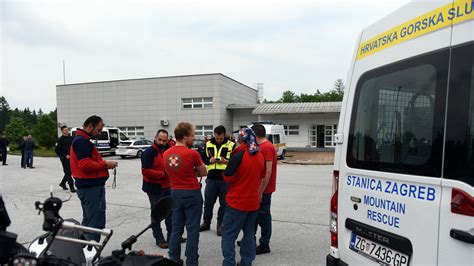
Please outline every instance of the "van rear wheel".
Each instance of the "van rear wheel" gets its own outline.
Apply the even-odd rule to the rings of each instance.
[[[137,152],[137,157],[140,158],[141,158],[143,152],[140,150]]]
[[[280,157],[281,160],[284,160],[286,156],[286,151],[285,149],[282,153],[282,155]]]
[[[124,155],[120,155],[121,158],[124,159],[127,157]]]

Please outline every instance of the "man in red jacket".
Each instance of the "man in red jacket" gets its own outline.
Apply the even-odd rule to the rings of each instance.
[[[77,189],[77,195],[80,199],[83,212],[83,216],[82,225],[101,229],[105,228],[106,216],[105,183],[109,176],[108,169],[113,169],[119,165],[116,161],[103,160],[98,150],[90,140],[92,138],[97,138],[102,130],[104,124],[102,120],[99,116],[90,116],[84,123],[82,129],[78,129],[71,145],[70,158],[70,164],[72,173]],[[100,241],[100,234],[95,233],[85,234],[92,240]]]
[[[235,242],[242,229],[244,235],[241,243],[240,250],[241,260],[240,265],[251,265],[256,255],[255,251],[256,247],[255,238],[255,227],[257,212],[260,206],[260,189],[262,180],[265,176],[265,168],[264,159],[259,149],[254,132],[249,128],[244,128],[239,131],[238,144],[240,145],[235,149],[227,167],[223,174],[224,180],[228,182],[228,191],[226,196],[227,206],[224,216],[222,226],[222,239],[221,246],[224,259],[223,265],[235,265]]]
[[[266,133],[264,125],[257,125],[251,126],[256,135],[256,138],[265,161],[266,170],[266,174],[260,189],[261,196],[262,194],[260,208],[257,217],[257,221],[255,229],[257,233],[257,226],[260,226],[261,230],[261,236],[259,240],[259,245],[256,249],[256,255],[270,253],[270,241],[272,230],[272,219],[270,210],[271,208],[271,198],[272,194],[276,189],[277,161],[277,155],[275,147],[270,141],[266,139]]]
[[[145,150],[141,157],[143,181],[142,189],[148,196],[151,207],[152,210],[161,198],[171,195],[169,178],[166,173],[163,164],[163,153],[169,148],[168,139],[168,131],[161,129],[156,134],[153,145]],[[167,233],[167,238],[165,239],[163,235],[160,223],[157,223],[152,227],[153,235],[155,239],[156,245],[163,249],[168,248],[168,242],[172,231],[171,214],[165,218],[165,222]]]

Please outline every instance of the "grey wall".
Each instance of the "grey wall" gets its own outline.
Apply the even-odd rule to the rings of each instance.
[[[169,120],[169,126],[164,128],[172,132],[177,124],[182,121],[187,121],[197,125],[209,125],[216,126],[223,123],[226,127],[232,128],[232,113],[226,110],[227,105],[233,103],[242,103],[248,101],[256,103],[257,91],[220,74],[203,75],[185,76],[115,81],[62,85],[57,85],[58,122],[65,124],[70,127],[81,126],[84,120],[91,115],[97,114],[102,117],[107,125],[114,126],[144,126],[145,138],[152,139],[157,129],[162,128],[159,120]],[[202,109],[182,109],[181,98],[195,98],[198,97],[213,97],[213,107]]]

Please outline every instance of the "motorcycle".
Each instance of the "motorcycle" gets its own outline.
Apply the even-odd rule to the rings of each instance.
[[[152,216],[155,220],[150,224],[137,235],[133,235],[121,243],[121,249],[113,251],[111,255],[105,257],[101,257],[101,253],[113,234],[113,230],[109,229],[98,229],[81,225],[76,221],[72,219],[68,219],[64,220],[59,214],[63,202],[59,198],[55,197],[51,193],[50,197],[43,202],[36,202],[35,206],[39,213],[43,212],[44,216],[43,229],[46,233],[32,241],[28,249],[26,249],[16,242],[16,235],[12,233],[1,230],[5,226],[2,224],[7,224],[5,228],[10,225],[8,215],[5,209],[6,219],[2,219],[2,204],[4,209],[3,201],[0,195],[0,264],[19,265],[102,265],[106,266],[127,265],[142,265],[173,266],[179,264],[161,255],[148,255],[143,252],[132,251],[132,247],[139,237],[153,226],[155,222],[160,222],[170,213],[172,202],[171,196],[162,198],[152,210]],[[88,240],[84,233],[98,233],[105,237],[100,243],[93,240]]]

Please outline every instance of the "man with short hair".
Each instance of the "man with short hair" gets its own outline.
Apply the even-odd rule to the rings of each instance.
[[[27,140],[23,143],[24,151],[25,154],[23,164],[25,169],[27,167],[32,169],[36,167],[33,166],[33,151],[35,148],[35,144],[33,140],[32,135],[28,135]]]
[[[223,179],[223,173],[227,166],[233,150],[234,150],[235,144],[226,137],[226,130],[224,126],[220,125],[214,129],[214,136],[210,141],[206,142],[205,155],[204,163],[207,165],[208,174],[206,180],[206,185],[204,195],[205,199],[204,204],[203,222],[200,227],[200,231],[205,231],[210,230],[210,226],[213,214],[213,210],[215,202],[219,197],[219,205],[216,229],[217,236],[222,236],[221,226],[226,204],[227,183]]]
[[[56,153],[60,159],[63,169],[64,175],[62,180],[59,185],[64,190],[68,190],[66,184],[67,182],[72,193],[76,192],[74,186],[74,182],[71,175],[70,160],[70,149],[72,144],[73,138],[72,136],[69,136],[69,130],[67,126],[63,125],[61,128],[62,136],[58,138],[57,143],[55,150]]]
[[[229,183],[226,197],[227,205],[222,225],[222,237],[221,246],[224,259],[222,265],[227,266],[232,266],[236,265],[235,256],[235,242],[241,230],[243,232],[243,237],[241,242],[240,253],[241,260],[240,265],[250,266],[255,258],[255,226],[257,214],[260,204],[260,189],[262,181],[265,175],[265,168],[264,159],[260,151],[253,131],[249,128],[244,128],[239,131],[238,145],[226,169],[223,174],[225,181]]]
[[[189,148],[193,143],[195,132],[194,126],[186,122],[181,122],[176,127],[174,131],[176,141],[176,145],[164,152],[164,163],[166,174],[170,177],[171,191],[171,195],[173,200],[172,221],[172,232],[169,244],[169,258],[177,262],[182,262],[180,258],[181,252],[180,244],[185,225],[188,236],[185,254],[187,258],[186,265],[198,265],[199,224],[202,212],[202,207],[203,201],[200,186],[197,177],[201,177],[207,174],[206,168],[198,152]]]
[[[166,150],[170,148],[168,141],[169,141],[168,132],[163,129],[159,129],[156,134],[153,145],[145,150],[141,157],[143,181],[142,189],[148,196],[151,210],[153,209],[161,198],[171,195],[170,184],[169,178],[165,171],[163,163],[163,155]],[[157,222],[152,228],[154,238],[157,246],[164,249],[168,248],[168,245],[172,230],[172,212],[165,219],[167,234],[166,240],[163,234],[160,223]],[[154,221],[152,216],[152,222]]]
[[[265,161],[266,173],[260,188],[261,202],[259,211],[257,217],[257,222],[255,228],[255,233],[256,235],[258,224],[261,229],[261,236],[259,240],[259,245],[256,249],[256,255],[270,253],[270,240],[272,232],[272,219],[270,210],[271,208],[271,198],[272,194],[276,189],[277,161],[277,155],[275,147],[270,141],[266,139],[266,133],[264,125],[254,125],[251,129],[255,132],[258,144]]]
[[[81,202],[83,214],[82,225],[101,229],[105,228],[106,218],[106,209],[105,184],[109,176],[108,169],[115,169],[119,164],[115,161],[103,160],[97,148],[90,140],[92,138],[97,138],[101,132],[104,126],[103,119],[95,115],[86,119],[83,125],[82,129],[77,129],[76,134],[71,145],[70,158],[70,165],[77,189],[77,194]],[[100,242],[100,234],[94,233],[87,233],[87,238]]]

